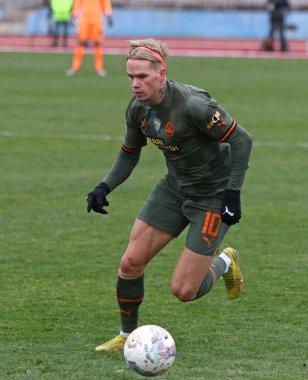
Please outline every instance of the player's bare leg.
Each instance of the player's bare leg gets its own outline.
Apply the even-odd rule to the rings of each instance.
[[[181,256],[175,268],[171,282],[171,290],[174,295],[180,300],[184,302],[192,301],[197,298],[197,295],[200,288],[200,285],[210,269],[213,261],[213,257],[201,255],[194,252],[187,248],[184,248]],[[223,264],[223,271],[225,267],[225,264]]]
[[[119,335],[107,342],[97,347],[95,351],[112,351],[122,349],[124,346],[126,338],[138,325],[138,311],[144,295],[143,273],[146,266],[149,262],[169,241],[173,239],[173,236],[138,219],[137,219],[133,227],[129,242],[126,250],[121,260],[117,288],[117,297],[120,310],[122,326],[122,330]]]
[[[188,302],[206,295],[220,278],[222,276],[224,280],[228,296],[233,299],[238,297],[243,290],[243,277],[239,267],[237,251],[230,247],[225,249],[219,256],[215,258],[198,254],[186,248],[184,250],[175,268],[171,283],[171,289],[174,295],[180,300],[184,302]]]

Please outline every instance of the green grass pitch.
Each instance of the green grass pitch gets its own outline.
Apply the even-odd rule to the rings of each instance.
[[[108,76],[100,79],[95,75],[91,56],[86,56],[82,72],[75,78],[66,78],[63,73],[70,65],[71,55],[0,53],[0,116],[0,269],[0,378],[5,380],[18,379],[126,380],[139,378],[125,366],[122,353],[103,354],[94,352],[94,347],[118,333],[119,323],[115,292],[118,264],[125,247],[135,217],[152,187],[166,171],[161,152],[149,145],[144,150],[139,164],[128,181],[110,195],[109,216],[86,213],[86,196],[105,174],[119,150],[125,130],[124,114],[131,92],[125,72],[125,56],[106,56],[105,63]],[[182,249],[184,235],[173,242],[147,267],[145,300],[140,311],[140,324],[159,324],[171,332],[177,344],[177,355],[173,368],[159,378],[173,380],[293,380],[308,379],[308,334],[307,326],[308,304],[308,266],[307,241],[308,211],[307,191],[308,179],[307,161],[308,147],[308,73],[306,60],[170,57],[168,63],[168,78],[206,88],[236,120],[252,133],[255,142],[242,194],[243,217],[241,223],[232,228],[222,246],[233,246],[239,250],[246,283],[242,298],[233,301],[227,299],[221,280],[208,296],[192,303],[180,303],[170,294],[169,283],[173,268]]]

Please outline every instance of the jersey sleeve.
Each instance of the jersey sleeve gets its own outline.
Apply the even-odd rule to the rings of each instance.
[[[126,110],[126,120],[127,130],[121,150],[115,160],[110,170],[104,178],[103,181],[107,183],[112,192],[113,190],[122,183],[129,177],[139,161],[142,146],[146,145],[146,137],[142,133],[140,129],[141,125],[137,118],[138,112],[136,112],[135,103],[133,97]]]
[[[72,16],[75,17],[79,14],[80,10],[82,3],[81,5],[81,0],[74,0],[72,10]]]
[[[242,186],[246,170],[247,170],[250,153],[252,146],[252,136],[242,127],[235,122],[230,116],[214,99],[205,96],[192,99],[190,102],[187,114],[191,121],[202,133],[207,135],[211,138],[223,143],[225,142],[230,145],[231,157],[231,170],[229,182],[227,188],[236,190],[240,190]]]
[[[107,183],[111,191],[112,191],[129,177],[139,161],[141,150],[136,151],[132,152],[128,152],[121,150],[118,155],[114,161],[112,166],[107,175],[102,180]]]
[[[187,112],[187,116],[194,126],[199,129],[201,133],[205,134],[214,139],[218,141],[224,142],[227,138],[232,132],[236,126],[236,123],[230,115],[218,104],[216,100],[204,94],[203,96],[196,96],[192,97],[188,103]]]
[[[111,16],[112,14],[112,7],[111,0],[101,0],[102,6],[102,8],[104,12],[107,16]]]
[[[145,136],[141,131],[142,125],[142,120],[138,120],[138,111],[135,107],[135,99],[133,98],[130,102],[126,110],[126,127],[127,125],[126,133],[122,147],[122,150],[129,152],[137,151],[145,145],[147,144],[147,140]]]
[[[229,183],[227,186],[227,188],[235,190],[240,190],[242,186],[244,179],[245,173],[248,168],[249,164],[249,159],[252,147],[253,138],[241,125],[237,125],[235,131],[228,137],[226,142],[230,145],[231,149],[231,171]]]

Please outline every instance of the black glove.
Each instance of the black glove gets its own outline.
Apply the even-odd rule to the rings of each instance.
[[[220,211],[221,215],[221,220],[228,225],[232,225],[238,223],[241,217],[240,191],[241,190],[234,190],[226,189]]]
[[[111,27],[113,26],[113,21],[112,16],[107,16],[106,21],[107,19],[107,24],[110,28]]]
[[[108,200],[107,202],[106,195],[111,192],[109,187],[105,182],[101,182],[94,190],[89,193],[88,192],[87,203],[88,201],[87,211],[90,212],[92,208],[92,210],[98,213],[104,214],[108,214],[108,212],[102,207],[106,206],[110,206]]]

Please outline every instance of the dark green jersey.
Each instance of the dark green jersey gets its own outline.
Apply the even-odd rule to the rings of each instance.
[[[225,189],[229,182],[231,170],[230,149],[229,145],[223,142],[226,137],[236,125],[234,121],[205,90],[168,80],[166,93],[162,102],[158,105],[149,105],[133,97],[129,104],[126,112],[127,132],[124,143],[124,149],[134,149],[144,145],[149,141],[156,145],[164,153],[168,170],[167,179],[169,188],[179,194],[187,195],[202,196],[215,194]]]
[[[252,143],[252,139],[248,132],[234,121],[206,91],[195,87],[168,80],[165,96],[159,105],[150,105],[133,97],[128,106],[126,112],[127,131],[122,149],[104,180],[112,190],[127,179],[138,162],[141,149],[149,141],[156,145],[164,154],[168,170],[166,179],[170,190],[185,197],[198,196],[212,196],[227,188],[236,190],[240,190],[244,179],[245,172],[248,166],[248,161]]]

